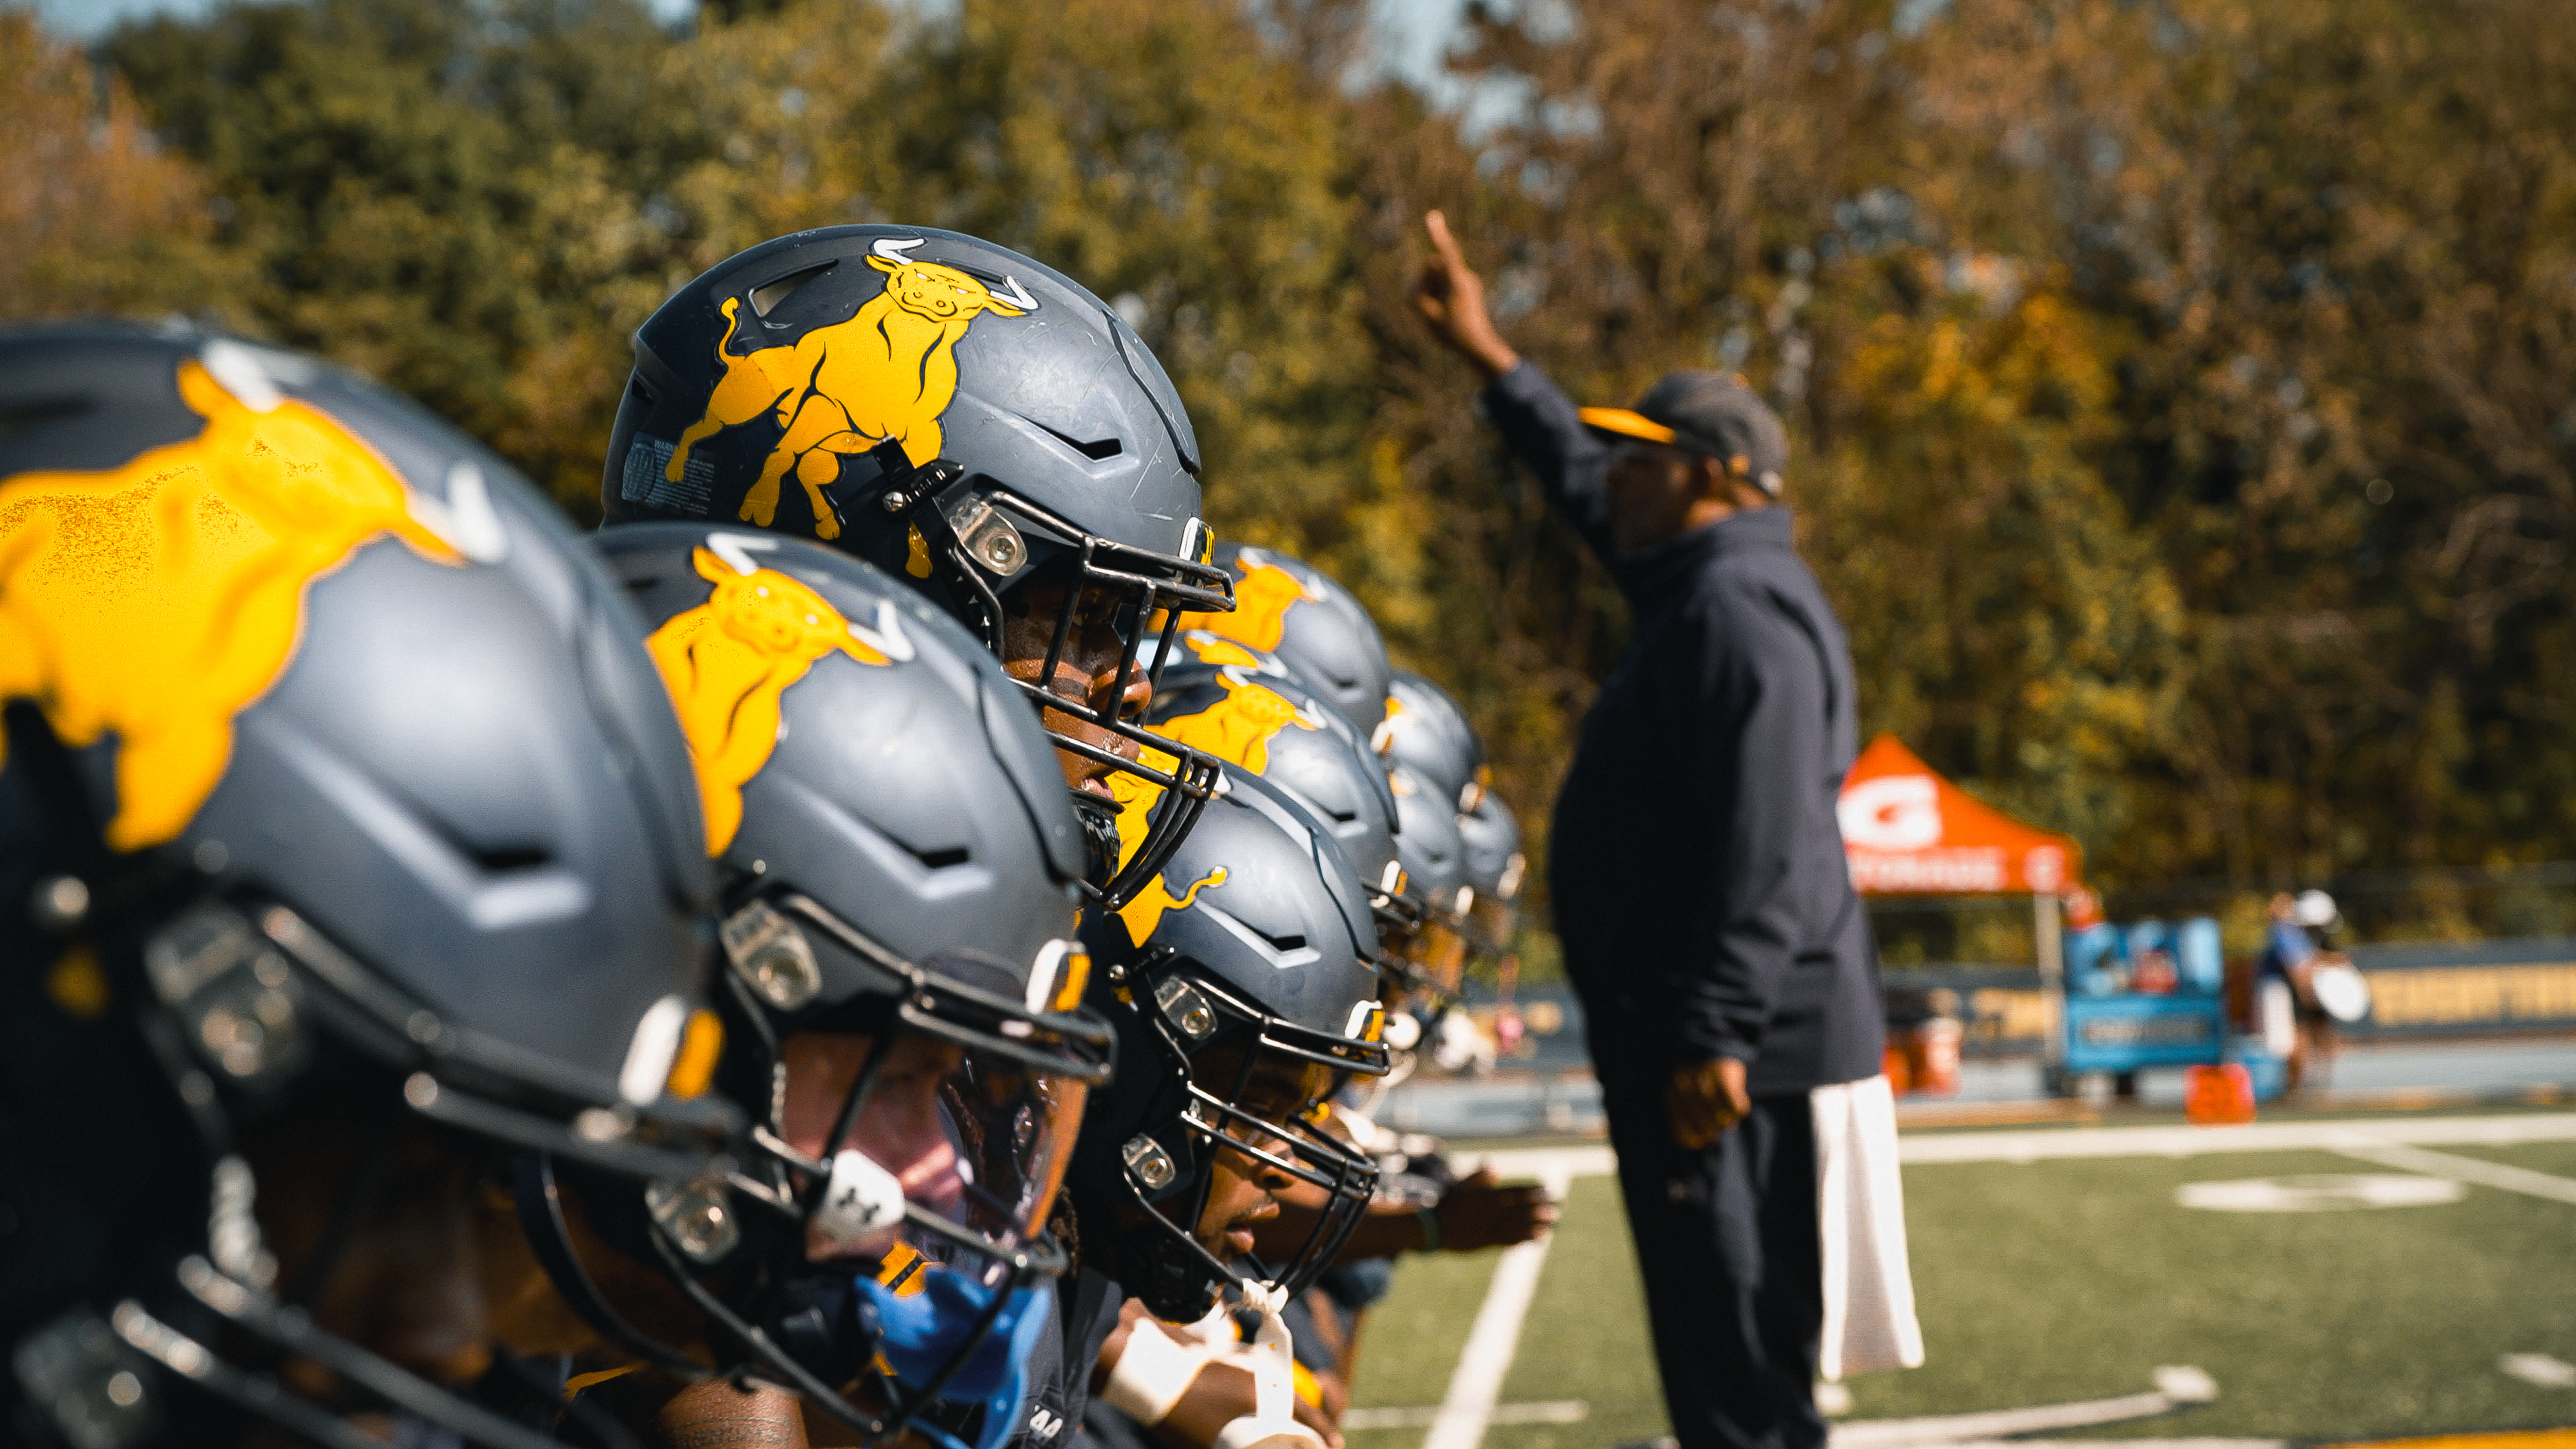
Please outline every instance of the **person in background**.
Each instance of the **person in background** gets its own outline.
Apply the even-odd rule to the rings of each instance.
[[[1812,1391],[1819,1372],[1920,1363],[1894,1169],[1893,1103],[1881,1067],[1884,1010],[1871,931],[1849,877],[1834,806],[1856,749],[1855,687],[1845,630],[1795,549],[1783,424],[1739,378],[1687,370],[1666,375],[1630,409],[1580,408],[1501,339],[1486,311],[1482,287],[1436,211],[1425,218],[1435,252],[1413,295],[1433,334],[1485,377],[1481,407],[1624,593],[1633,617],[1627,646],[1592,706],[1555,815],[1550,885],[1569,978],[1580,993],[1646,1289],[1664,1394],[1676,1440],[1688,1449],[1821,1449],[1827,1434]],[[1819,1172],[1845,1166],[1883,1191],[1858,1194],[1850,1215],[1820,1213]],[[1826,1260],[1867,1280],[1869,1291],[1825,1299]]]
[[[2337,1016],[2328,995],[2331,975],[2355,975],[2352,960],[2344,948],[2344,921],[2332,896],[2320,888],[2301,892],[2294,903],[2298,921],[2314,949],[2306,991],[2298,1004],[2297,1023],[2308,1076],[2313,1085],[2326,1085],[2340,1047]]]
[[[2294,1092],[2303,1086],[2309,1062],[2300,1025],[2302,1015],[2316,1011],[2310,980],[2317,954],[2315,943],[2300,923],[2296,900],[2287,892],[2276,893],[2267,904],[2266,944],[2257,964],[2257,1024],[2266,1051],[2287,1061],[2287,1090]]]

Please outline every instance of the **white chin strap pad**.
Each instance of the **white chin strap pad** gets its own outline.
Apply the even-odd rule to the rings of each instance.
[[[1285,1289],[1242,1279],[1238,1292],[1242,1307],[1261,1313],[1261,1321],[1250,1345],[1236,1356],[1234,1361],[1254,1374],[1255,1412],[1233,1420],[1220,1432],[1211,1449],[1323,1449],[1320,1437],[1294,1418],[1293,1348],[1290,1333],[1281,1315],[1287,1297]]]
[[[901,1183],[891,1172],[857,1149],[844,1149],[832,1159],[831,1174],[822,1202],[813,1219],[813,1235],[835,1249],[881,1248],[889,1243],[904,1218],[905,1199]]]

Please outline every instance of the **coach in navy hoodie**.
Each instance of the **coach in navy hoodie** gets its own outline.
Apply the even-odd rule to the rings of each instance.
[[[1436,251],[1415,300],[1438,336],[1486,374],[1485,412],[1619,585],[1632,611],[1631,638],[1592,706],[1556,810],[1550,853],[1550,892],[1569,977],[1581,997],[1641,1261],[1668,1408],[1681,1449],[1818,1449],[1827,1435],[1812,1396],[1821,1315],[1812,1089],[1879,1073],[1884,1024],[1874,945],[1846,867],[1834,805],[1856,749],[1854,685],[1846,633],[1794,548],[1791,510],[1780,504],[1787,454],[1780,420],[1739,379],[1707,372],[1672,373],[1629,409],[1579,408],[1501,340],[1483,309],[1482,289],[1436,212],[1427,219]]]

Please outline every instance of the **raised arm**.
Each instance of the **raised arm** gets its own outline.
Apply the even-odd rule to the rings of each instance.
[[[1470,363],[1488,382],[1482,396],[1485,410],[1517,457],[1538,477],[1547,498],[1606,563],[1614,558],[1608,535],[1608,502],[1603,480],[1609,450],[1580,423],[1575,405],[1541,372],[1502,340],[1488,313],[1482,279],[1468,266],[1440,211],[1426,213],[1425,223],[1434,254],[1416,282],[1412,300],[1436,337]]]

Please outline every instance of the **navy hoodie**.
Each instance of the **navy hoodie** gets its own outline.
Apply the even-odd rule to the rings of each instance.
[[[1638,555],[1617,554],[1608,537],[1607,446],[1580,423],[1573,403],[1526,361],[1484,391],[1483,407],[1557,508],[1609,569],[1632,609],[1632,635],[1590,710],[1553,819],[1549,885],[1569,978],[1584,1003],[1597,1071],[1667,1075],[1675,1064],[1726,1056],[1746,1061],[1751,1093],[1775,1096],[1879,1073],[1884,1027],[1874,941],[1848,872],[1834,806],[1857,747],[1853,675],[1846,632],[1794,548],[1792,513],[1784,506],[1745,510]]]

